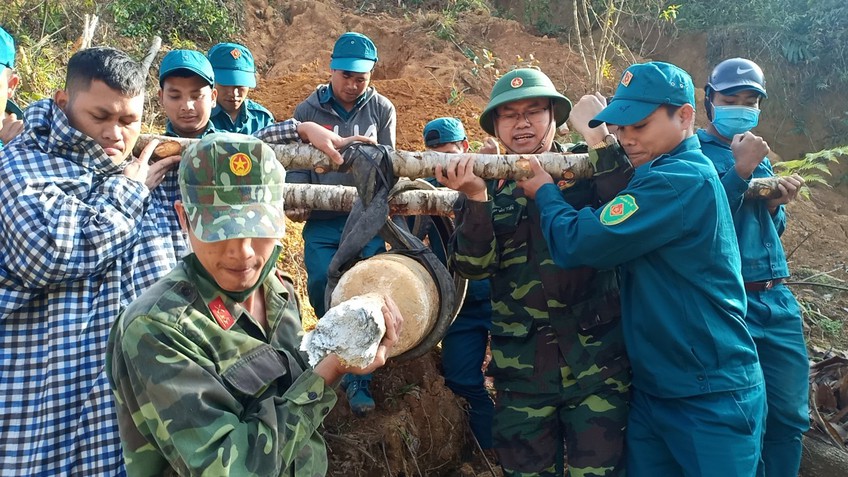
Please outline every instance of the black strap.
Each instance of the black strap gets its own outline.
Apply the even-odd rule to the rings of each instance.
[[[360,260],[361,251],[377,234],[392,247],[390,253],[405,255],[416,260],[426,268],[435,282],[440,296],[439,318],[433,330],[416,346],[396,358],[414,358],[427,352],[441,340],[454,317],[457,299],[454,279],[445,266],[423,241],[410,231],[405,217],[389,217],[389,202],[392,196],[406,188],[393,189],[397,182],[392,167],[390,149],[386,146],[356,143],[343,151],[344,165],[338,170],[350,172],[354,175],[358,196],[348,217],[340,241],[340,245],[328,268],[328,281],[325,293],[325,305],[329,309],[332,294],[342,274]]]
[[[325,307],[329,309],[332,294],[342,274],[358,261],[362,250],[378,233],[385,222],[389,212],[388,197],[389,192],[397,180],[394,176],[389,151],[386,146],[361,143],[354,143],[342,151],[344,163],[340,171],[353,174],[358,194],[341,235],[339,248],[330,263],[328,270],[328,280],[325,292]]]

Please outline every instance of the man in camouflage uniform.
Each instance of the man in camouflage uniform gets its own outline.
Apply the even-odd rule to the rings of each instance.
[[[326,449],[318,429],[337,399],[331,387],[345,373],[366,373],[380,367],[397,338],[402,320],[396,306],[388,297],[383,310],[387,331],[374,362],[365,369],[345,368],[334,354],[325,358],[310,370],[299,349],[300,313],[291,279],[276,272],[275,264],[281,249],[279,239],[284,233],[283,189],[285,172],[269,147],[257,139],[230,133],[210,134],[185,152],[178,171],[182,197],[174,206],[195,252],[133,302],[115,323],[109,339],[106,367],[116,400],[123,451],[128,475],[249,475],[324,476],[327,471]]]
[[[493,432],[494,448],[507,476],[563,476],[566,462],[571,475],[623,475],[623,446],[630,378],[621,329],[616,272],[585,267],[566,269],[555,266],[539,226],[539,211],[534,201],[524,196],[514,181],[495,181],[488,184],[472,173],[473,159],[468,156],[454,159],[446,169],[437,168],[438,181],[463,193],[456,207],[457,230],[452,243],[452,265],[468,279],[490,278],[493,309],[491,340],[492,360],[487,370],[497,391]],[[572,108],[569,99],[557,92],[549,78],[535,69],[518,69],[503,76],[495,85],[479,123],[486,132],[497,136],[511,154],[564,152],[564,147],[553,140],[555,128],[565,122]],[[588,128],[588,121],[603,105],[596,96],[587,96],[577,104],[572,115],[573,126],[591,144],[590,155],[596,169],[595,179],[559,183],[562,196],[577,207],[600,205],[628,182],[631,169],[624,153],[605,128]]]

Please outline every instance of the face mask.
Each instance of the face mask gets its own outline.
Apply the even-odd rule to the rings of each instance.
[[[718,133],[722,136],[728,139],[732,139],[734,135],[743,133],[749,131],[757,126],[760,113],[760,109],[744,106],[713,106],[713,124]]]

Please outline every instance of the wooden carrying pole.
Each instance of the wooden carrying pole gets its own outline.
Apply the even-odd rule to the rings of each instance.
[[[286,169],[313,169],[317,172],[321,173],[337,170],[339,166],[331,163],[329,157],[309,144],[292,143],[292,144],[269,144]],[[474,172],[480,177],[486,179],[519,179],[530,176],[529,155],[494,155],[476,154]],[[436,152],[412,152],[392,150],[392,161],[396,177],[421,178],[434,177],[436,164],[447,164],[454,155]],[[537,156],[545,169],[556,179],[578,179],[591,177],[593,169],[588,160],[588,154],[571,154],[545,153]],[[156,148],[175,152],[175,143],[179,143],[182,150],[197,139],[189,139],[147,135],[142,135],[134,151],[136,155],[153,139],[159,139],[162,143]]]
[[[341,211],[350,210],[357,192],[351,187],[289,184],[286,193],[286,201],[291,207]],[[408,215],[452,215],[451,205],[457,196],[456,192],[447,190],[431,191],[416,190],[401,193],[389,203],[393,213]],[[484,179],[520,179],[530,176],[530,155],[499,155],[475,154],[474,174]],[[412,179],[434,177],[437,164],[446,164],[457,155],[434,152],[413,152],[392,150],[392,161],[395,175]],[[288,169],[312,169],[320,173],[338,170],[338,165],[332,163],[324,153],[308,144],[270,144],[282,165]],[[590,178],[594,171],[587,154],[544,153],[536,155],[545,170],[556,180],[574,180]],[[160,153],[164,155],[175,155],[197,140],[150,135],[142,135],[134,151],[136,155],[153,139],[161,140],[153,159]],[[750,198],[766,199],[779,196],[776,177],[752,180],[746,196]]]
[[[357,196],[356,187],[331,185],[297,184],[286,184],[284,195],[285,204],[286,208],[306,208],[314,210],[343,211],[350,211]],[[438,190],[408,190],[399,193],[389,200],[390,215],[428,215],[453,216],[452,207],[460,193],[447,189]]]

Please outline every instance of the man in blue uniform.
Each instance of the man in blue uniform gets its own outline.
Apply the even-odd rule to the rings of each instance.
[[[753,341],[744,323],[746,300],[740,272],[739,252],[726,195],[713,166],[703,154],[694,131],[694,88],[689,74],[672,64],[652,62],[633,65],[624,72],[611,103],[590,122],[590,127],[605,123],[618,126],[617,135],[636,170],[628,187],[601,209],[576,209],[564,201],[550,176],[531,160],[534,176],[521,184],[526,194],[535,198],[541,211],[541,226],[555,262],[561,266],[620,267],[625,341],[633,370],[632,397],[627,434],[627,471],[629,476],[751,476],[756,472],[760,451],[765,404],[762,373]]]
[[[442,340],[442,366],[446,385],[456,394],[464,398],[468,403],[469,424],[475,437],[482,449],[490,449],[492,445],[492,421],[495,407],[485,387],[482,366],[485,357],[492,321],[492,307],[490,299],[490,286],[488,280],[469,280],[467,289],[462,307]],[[469,143],[463,124],[458,118],[443,117],[432,120],[425,125],[423,136],[427,150],[452,154],[462,154],[469,150]],[[442,244],[436,242],[439,236],[435,235],[430,237],[431,246],[437,251]],[[441,186],[434,178],[427,180],[435,185]]]
[[[800,176],[783,177],[780,182],[781,197],[769,200],[745,199],[744,194],[751,178],[769,177],[773,175],[772,166],[766,156],[770,151],[766,141],[750,132],[758,123],[761,100],[767,97],[763,72],[755,62],[741,58],[732,58],[722,62],[714,68],[705,87],[705,103],[707,115],[711,122],[708,127],[697,132],[704,153],[715,165],[729,200],[742,260],[742,272],[748,305],[745,319],[756,345],[766,384],[767,414],[759,476],[797,476],[800,466],[803,434],[809,427],[808,393],[809,389],[809,368],[800,307],[789,289],[783,282],[789,272],[780,236],[785,229],[786,219],[784,205],[794,199],[804,182]]]
[[[217,131],[227,131],[250,135],[274,123],[274,117],[268,110],[258,103],[248,98],[251,89],[256,87],[255,65],[253,56],[249,49],[242,45],[234,43],[219,43],[209,50],[207,56],[214,72],[215,88],[217,92],[217,104],[212,110],[210,120]]]
[[[192,50],[173,50],[164,57],[160,65],[159,76],[159,101],[167,118],[165,135],[177,137],[200,138],[216,131],[210,119],[212,110],[216,104],[218,93],[214,86],[214,72],[208,59],[201,52]]]
[[[375,139],[378,144],[394,147],[396,135],[396,111],[394,105],[371,85],[371,74],[378,59],[376,46],[368,36],[354,32],[347,32],[340,36],[335,43],[330,62],[331,79],[329,84],[320,85],[310,96],[296,107],[294,114],[295,120],[315,122],[343,137],[361,135]],[[340,212],[294,210],[286,212],[293,221],[307,221],[303,229],[305,266],[307,271],[307,288],[310,302],[319,318],[326,312],[325,295],[328,268],[340,245],[340,240],[348,215]],[[369,390],[370,375],[346,377],[342,382],[352,409],[359,416],[374,409],[375,404]],[[334,172],[318,174],[310,170],[291,170],[286,178],[289,183],[304,183],[354,186],[352,174]],[[381,237],[375,237],[362,249],[361,256],[367,258],[385,250],[385,245]]]
[[[205,55],[198,51],[190,50],[173,50],[165,55],[160,65],[158,98],[166,117],[165,135],[174,137],[199,138],[216,131],[208,119],[216,98],[213,70]],[[155,179],[147,182],[150,189],[150,206],[141,226],[146,236],[156,238],[139,243],[139,267],[145,270],[152,269],[151,273],[144,273],[145,281],[138,284],[140,290],[146,289],[177,265],[182,258],[190,252],[189,243],[180,226],[178,218],[173,209],[174,202],[180,199],[177,170],[180,159],[178,154],[152,163],[150,176]]]

